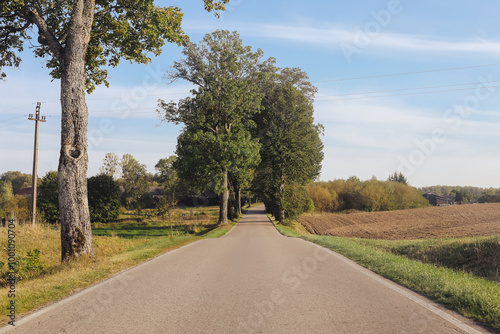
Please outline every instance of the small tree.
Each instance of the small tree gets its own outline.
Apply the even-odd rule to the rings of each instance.
[[[123,186],[125,190],[123,196],[127,205],[132,208],[138,208],[140,198],[148,191],[149,184],[148,183],[148,176],[145,164],[141,164],[130,154],[124,154],[121,160],[121,166],[123,178]]]
[[[173,237],[173,226],[172,222],[173,214],[174,209],[177,207],[177,199],[172,195],[174,194],[166,194],[166,195],[158,197],[156,200],[156,205],[157,215],[163,218],[167,217],[169,225],[170,225],[171,237]]]
[[[110,176],[115,179],[119,177],[120,169],[120,160],[118,156],[114,153],[106,153],[104,158],[103,161],[103,165],[99,168],[100,174],[106,175]]]
[[[394,174],[393,174],[388,177],[388,181],[398,182],[407,185],[409,185],[408,181],[406,177],[403,173],[399,172],[394,172]]]

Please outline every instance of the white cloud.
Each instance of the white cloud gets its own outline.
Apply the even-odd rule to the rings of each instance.
[[[363,26],[356,26],[351,28],[326,26],[321,22],[317,22],[318,27],[283,25],[260,23],[225,22],[226,28],[235,29],[242,35],[268,38],[281,39],[339,49],[340,44],[346,44],[356,47],[381,47],[404,51],[418,52],[465,52],[490,54],[500,54],[500,42],[481,39],[460,40],[455,38],[437,37],[422,35],[395,33],[388,32],[383,26],[378,34],[367,34]],[[185,26],[187,31],[205,32],[211,29],[220,29],[220,27],[212,23],[186,21]]]

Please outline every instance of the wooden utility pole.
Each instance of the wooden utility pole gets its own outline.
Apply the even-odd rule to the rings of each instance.
[[[34,149],[33,165],[32,180],[32,224],[36,224],[36,209],[37,187],[37,170],[38,148],[38,134],[39,122],[46,122],[45,116],[40,117],[40,112],[41,102],[37,102],[35,118],[33,114],[29,114],[29,120],[35,120],[35,126]]]

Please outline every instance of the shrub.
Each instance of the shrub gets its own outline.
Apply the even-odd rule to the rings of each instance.
[[[382,211],[425,207],[430,205],[429,203],[416,188],[410,186],[402,183],[391,181],[381,181],[374,179],[366,181],[360,181],[357,177],[352,177],[347,180],[338,180],[326,182],[319,182],[312,184],[307,187],[308,193],[314,202],[315,207],[317,212],[356,211]]]
[[[333,189],[329,190],[320,184],[315,184],[307,186],[307,190],[309,195],[314,203],[315,211],[320,212],[333,212],[337,207],[337,203],[338,197],[337,193]]]
[[[314,204],[305,187],[298,185],[289,185],[285,187],[283,203],[283,207],[286,219],[295,219],[301,214],[305,212],[314,212]]]

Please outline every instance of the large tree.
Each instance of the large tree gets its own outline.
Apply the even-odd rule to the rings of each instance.
[[[260,111],[262,97],[258,84],[274,70],[274,59],[262,61],[263,53],[260,49],[254,52],[249,46],[244,46],[237,32],[223,31],[219,30],[205,36],[200,44],[190,44],[183,50],[184,58],[174,64],[166,76],[173,81],[183,78],[197,87],[191,91],[192,96],[175,103],[160,100],[160,113],[165,120],[177,123],[184,123],[185,127],[183,133],[179,136],[177,150],[178,160],[176,164],[182,177],[187,178],[200,187],[213,185],[220,196],[220,205],[219,224],[228,223],[228,201],[229,197],[228,174],[235,168],[236,156],[243,154],[251,159],[258,153],[259,145],[250,135],[249,129],[252,125],[251,117]]]
[[[319,137],[323,126],[314,124],[312,101],[316,90],[309,82],[306,73],[296,69],[282,69],[278,80],[267,88],[266,94],[262,102],[263,110],[260,114],[256,115],[257,131],[262,146],[260,152],[262,161],[257,169],[257,176],[254,183],[255,188],[264,199],[267,209],[282,223],[284,218],[284,204],[285,186],[292,184],[305,184],[315,179],[319,174],[323,157],[323,145]]]
[[[178,7],[160,7],[155,5],[154,0],[55,0],[51,1],[45,0],[5,0],[0,3],[0,77],[6,76],[1,70],[5,66],[19,66],[20,61],[19,52],[23,51],[23,41],[31,41],[34,37],[30,30],[36,27],[38,44],[33,49],[37,57],[47,57],[46,65],[51,71],[51,76],[61,81],[61,147],[59,165],[59,202],[61,218],[61,230],[62,260],[86,254],[93,256],[92,238],[87,197],[87,137],[88,111],[85,99],[85,91],[91,92],[95,85],[106,82],[107,73],[103,66],[107,65],[116,66],[121,59],[143,63],[150,62],[149,54],[158,55],[165,41],[176,43],[180,45],[188,43],[188,38],[181,28],[182,12]],[[223,10],[228,0],[203,0],[206,11]]]

